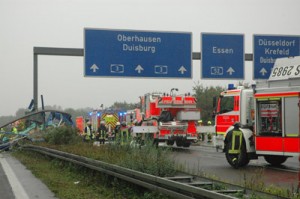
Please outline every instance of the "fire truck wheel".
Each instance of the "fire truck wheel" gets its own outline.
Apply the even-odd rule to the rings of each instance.
[[[176,142],[176,146],[178,147],[182,147],[183,145],[183,140],[179,139],[177,139]]]
[[[241,148],[241,152],[238,154],[229,154],[229,149],[231,145],[231,143],[228,143],[225,147],[225,155],[228,163],[234,168],[244,167],[244,166],[248,165],[249,161],[250,161],[247,155],[246,150],[246,146],[244,140],[243,141]]]
[[[264,159],[270,164],[274,166],[278,166],[285,162],[287,159],[287,157],[285,156],[279,156],[271,155],[268,155],[264,156]]]
[[[174,140],[167,140],[166,144],[169,146],[173,146],[174,144]]]
[[[191,143],[191,142],[186,141],[183,143],[183,147],[190,147]]]

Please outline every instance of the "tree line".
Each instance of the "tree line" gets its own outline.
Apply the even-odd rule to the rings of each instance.
[[[213,103],[213,97],[218,96],[226,88],[220,86],[214,87],[213,86],[207,87],[204,86],[198,82],[192,89],[197,100],[197,107],[201,109],[201,119],[205,125],[208,120],[213,122],[212,115],[214,110]],[[64,109],[60,106],[55,105],[53,106],[45,106],[45,109],[50,109],[62,111],[66,112],[72,115],[74,121],[76,117],[81,116],[88,117],[88,113],[89,113],[95,109],[89,107],[77,109],[69,108]],[[140,108],[139,102],[135,103],[129,103],[125,102],[114,102],[114,104],[106,109],[117,110],[131,110],[136,108]],[[9,122],[17,118],[24,116],[29,109],[21,108],[16,111],[16,114],[13,116],[0,116],[0,126]]]
[[[193,87],[194,94],[197,100],[197,107],[201,109],[201,119],[205,125],[208,121],[212,121],[210,122],[214,123],[214,121],[212,117],[214,115],[212,115],[214,111],[213,102],[213,98],[219,96],[221,92],[225,90],[225,88],[220,86],[214,87],[212,86],[208,87],[204,87],[202,84],[198,83]]]

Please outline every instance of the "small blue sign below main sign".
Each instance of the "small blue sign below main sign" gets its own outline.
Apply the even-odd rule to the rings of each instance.
[[[84,29],[85,40],[84,51],[85,76],[94,77],[98,76],[107,77],[143,77],[166,78],[192,78],[192,33],[176,32],[156,32],[144,31],[122,30],[94,29]]]
[[[268,79],[270,75],[273,66],[277,58],[295,56],[300,56],[300,47],[299,43],[300,37],[298,36],[286,36],[258,35],[254,35],[253,43],[254,53],[254,57],[253,61],[254,67],[254,79]]]
[[[224,34],[206,33],[202,33],[202,78],[227,79],[244,79],[244,35],[238,34]]]

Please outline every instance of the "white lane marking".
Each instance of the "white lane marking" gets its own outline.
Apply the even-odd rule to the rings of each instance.
[[[16,198],[17,199],[29,199],[29,198],[26,192],[23,187],[20,183],[18,179],[8,163],[4,157],[0,154],[0,164],[2,165],[4,172],[5,172],[11,186],[14,194]]]

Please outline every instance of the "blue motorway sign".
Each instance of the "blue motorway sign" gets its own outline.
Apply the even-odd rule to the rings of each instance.
[[[181,32],[158,32],[144,31],[122,30],[96,29],[85,29],[84,32],[85,37],[84,54],[85,76],[124,77],[143,77],[166,78],[192,78],[192,40],[191,33]]]
[[[254,35],[253,42],[254,56],[253,60],[254,68],[254,73],[253,75],[254,79],[268,79],[270,75],[271,71],[276,59],[281,57],[298,56],[300,55],[300,47],[299,43],[300,37],[298,36],[286,36],[258,35]]]
[[[206,33],[202,33],[202,78],[227,79],[244,79],[244,35],[240,34],[224,34]]]

